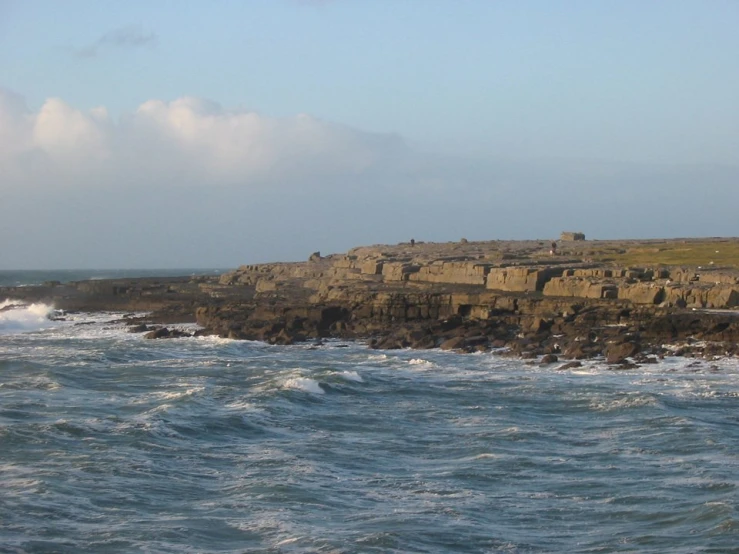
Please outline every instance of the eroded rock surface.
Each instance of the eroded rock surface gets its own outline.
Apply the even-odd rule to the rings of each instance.
[[[374,348],[439,348],[467,352],[500,349],[521,357],[546,356],[541,363],[604,356],[608,362],[625,367],[634,359],[665,355],[664,343],[681,343],[679,354],[712,356],[735,354],[739,337],[739,273],[734,267],[665,265],[624,266],[606,259],[609,254],[666,241],[575,241],[561,243],[554,256],[550,241],[503,241],[471,242],[467,240],[455,243],[411,243],[353,248],[347,254],[323,256],[316,252],[305,262],[245,265],[218,278],[125,279],[0,289],[0,297],[47,301],[62,309],[153,311],[152,321],[159,323],[197,321],[207,332],[229,338],[260,340],[280,345],[326,337],[369,339]]]

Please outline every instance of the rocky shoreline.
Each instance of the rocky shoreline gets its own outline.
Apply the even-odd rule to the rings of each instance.
[[[739,245],[739,239],[684,239],[637,241],[587,241],[571,234],[559,241],[505,241],[430,243],[416,242],[355,248],[344,254],[323,257],[315,252],[307,262],[247,265],[218,277],[124,279],[45,284],[37,287],[0,288],[0,298],[13,298],[29,302],[42,301],[64,310],[151,312],[145,319],[127,317],[134,331],[147,333],[147,338],[174,338],[184,334],[161,325],[196,321],[203,329],[197,333],[283,344],[332,338],[366,340],[372,348],[438,348],[463,352],[493,351],[546,364],[602,357],[615,368],[626,369],[670,354],[708,358],[739,355],[739,271],[729,254]],[[646,257],[654,262],[634,264],[633,259]],[[665,263],[678,256],[688,264]]]

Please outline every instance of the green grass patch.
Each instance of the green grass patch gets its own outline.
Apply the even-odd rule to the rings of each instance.
[[[652,244],[641,246],[626,246],[622,251],[604,252],[595,255],[591,258],[596,261],[611,262],[620,266],[715,266],[739,268],[739,239],[729,239],[720,241],[678,241],[661,244]]]

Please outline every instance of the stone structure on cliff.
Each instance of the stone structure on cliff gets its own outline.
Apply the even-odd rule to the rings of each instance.
[[[559,240],[566,241],[585,241],[585,234],[581,232],[562,232]]]

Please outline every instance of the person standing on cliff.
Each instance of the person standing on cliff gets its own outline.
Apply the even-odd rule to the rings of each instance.
[[[553,256],[557,254],[557,245],[556,241],[552,241],[551,246],[550,255],[552,255]]]

